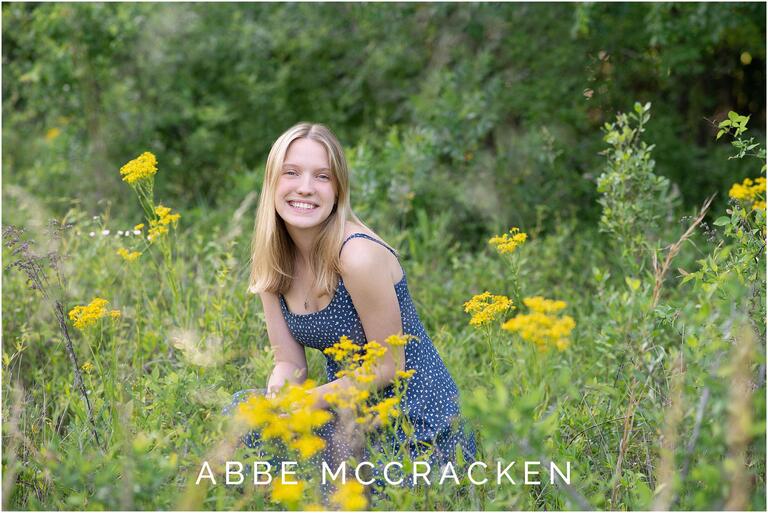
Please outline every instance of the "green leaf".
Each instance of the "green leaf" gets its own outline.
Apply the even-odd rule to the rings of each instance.
[[[728,115],[729,121],[730,119],[733,123],[734,122],[738,121],[739,117],[739,116],[736,112],[732,111],[729,111]]]
[[[722,226],[726,225],[730,223],[730,217],[724,216],[722,216],[715,220],[713,224],[716,226]]]

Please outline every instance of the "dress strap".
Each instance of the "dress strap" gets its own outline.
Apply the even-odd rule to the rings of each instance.
[[[343,248],[346,243],[350,240],[354,238],[364,238],[372,241],[381,245],[390,251],[395,257],[399,259],[397,252],[393,249],[383,242],[379,240],[364,233],[357,232],[352,234],[344,240],[342,244],[340,249],[339,254],[340,255]]]

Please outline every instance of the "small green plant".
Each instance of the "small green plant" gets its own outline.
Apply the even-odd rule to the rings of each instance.
[[[637,266],[647,249],[647,235],[664,213],[660,206],[660,200],[669,187],[669,181],[664,177],[654,174],[655,161],[651,158],[654,145],[648,145],[641,137],[650,118],[651,102],[642,105],[638,101],[634,105],[634,112],[618,114],[615,122],[603,125],[604,141],[610,146],[601,153],[607,157],[606,169],[597,180],[597,191],[601,194],[599,202],[603,209],[599,227],[614,237],[614,242],[624,256]]]

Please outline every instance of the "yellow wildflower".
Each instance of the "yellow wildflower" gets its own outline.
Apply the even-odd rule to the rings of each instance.
[[[57,127],[53,127],[46,132],[45,137],[46,141],[51,141],[55,139],[60,136],[61,130]]]
[[[148,233],[148,239],[151,241],[169,232],[168,226],[172,224],[175,227],[181,215],[177,213],[172,213],[171,209],[162,205],[158,205],[155,209],[155,214],[158,218],[150,220],[150,227]]]
[[[96,297],[88,305],[82,306],[77,306],[70,310],[68,315],[74,326],[79,330],[83,330],[95,324],[100,319],[107,316],[117,319],[120,315],[120,310],[113,310],[109,311],[105,308],[109,302],[105,299]]]
[[[271,421],[276,415],[270,400],[263,396],[259,395],[254,395],[247,400],[238,405],[238,416],[252,427],[260,427]]]
[[[313,430],[326,424],[332,417],[330,412],[315,407],[316,398],[309,392],[315,385],[315,381],[308,380],[301,384],[291,384],[285,387],[275,397],[268,397],[258,394],[254,394],[238,406],[237,413],[238,418],[247,423],[248,427],[261,429],[261,437],[265,440],[280,440],[289,447],[297,451],[303,460],[309,458],[325,446],[325,442],[313,434]]]
[[[85,373],[89,374],[93,370],[94,366],[90,361],[86,361],[81,367],[81,368]]]
[[[116,253],[123,258],[126,262],[132,262],[136,260],[142,253],[137,251],[130,252],[124,248],[119,248]]]
[[[342,336],[337,343],[336,343],[331,347],[324,350],[324,354],[330,355],[338,362],[342,361],[349,356],[358,352],[361,348],[346,336]]]
[[[148,152],[144,152],[138,157],[130,161],[120,168],[120,172],[124,181],[132,185],[140,181],[153,177],[157,171],[157,160],[154,154]]]
[[[499,236],[495,236],[488,240],[489,244],[494,245],[499,253],[503,254],[508,253],[512,253],[527,240],[527,234],[519,231],[518,227],[512,227],[509,232]]]
[[[331,419],[331,415],[329,412],[319,409],[305,407],[292,412],[288,418],[292,431],[299,433],[311,433],[312,429],[322,426]]]
[[[412,335],[407,334],[403,335],[392,335],[386,338],[385,342],[391,346],[395,347],[400,346],[405,346],[411,339],[415,339],[416,337]]]
[[[134,226],[134,230],[142,230],[144,227],[145,226],[144,223],[140,223]]]
[[[367,415],[372,415],[375,421],[378,421],[381,425],[386,426],[388,423],[390,418],[395,418],[399,416],[400,412],[398,408],[399,402],[399,398],[395,397],[391,397],[383,400],[371,406],[366,406],[363,412]]]
[[[290,445],[293,449],[297,450],[303,459],[308,459],[325,447],[325,441],[321,438],[314,435],[304,435],[293,441]]]
[[[741,184],[733,184],[729,192],[730,197],[737,200],[747,202],[752,202],[752,210],[765,210],[765,204],[766,182],[766,177],[760,177],[753,179],[745,178]]]
[[[398,370],[395,375],[396,379],[403,379],[401,380],[409,379],[416,373],[415,369],[411,369],[406,371],[402,371]]]
[[[539,296],[524,298],[524,303],[529,309],[529,314],[520,314],[502,324],[502,329],[516,333],[524,340],[534,343],[539,351],[548,351],[552,345],[560,351],[566,350],[570,345],[570,335],[575,326],[574,318],[566,315],[559,318],[556,314],[566,306],[566,302],[549,300]]]
[[[473,326],[480,326],[489,323],[501,314],[510,309],[514,309],[512,302],[508,297],[501,295],[493,295],[486,291],[483,293],[475,296],[463,305],[465,312],[473,314],[469,323]]]
[[[364,492],[363,485],[356,480],[351,480],[346,483],[341,485],[331,498],[331,502],[342,510],[350,511],[351,510],[362,510],[366,509],[368,502]]]
[[[567,305],[564,301],[558,300],[550,300],[546,299],[541,296],[525,297],[523,302],[530,310],[543,313],[555,313],[565,308]]]
[[[295,484],[290,484],[284,483],[282,479],[275,479],[273,482],[271,492],[271,497],[272,501],[283,504],[294,505],[301,500],[306,485],[302,482],[298,482]]]

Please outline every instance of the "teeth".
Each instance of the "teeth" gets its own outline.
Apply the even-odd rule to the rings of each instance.
[[[315,208],[315,205],[308,203],[301,202],[297,202],[293,201],[295,202],[289,202],[290,205],[294,207],[303,209],[307,209],[307,210]]]

